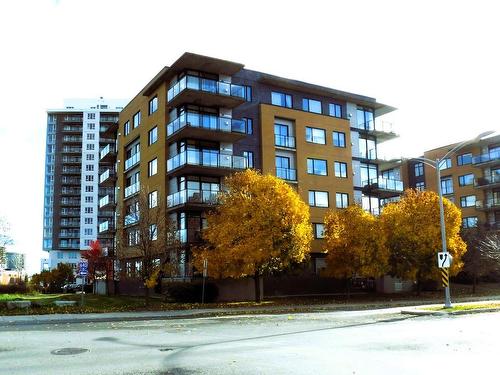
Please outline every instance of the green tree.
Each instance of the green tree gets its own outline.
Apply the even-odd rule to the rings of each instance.
[[[384,233],[381,231],[380,224],[376,217],[367,212],[357,205],[352,205],[344,210],[330,211],[325,215],[325,244],[324,249],[327,253],[326,261],[327,265],[327,273],[334,277],[345,279],[348,293],[351,280],[355,277],[377,277],[383,275],[388,269],[389,252],[386,246]]]
[[[270,175],[262,175],[252,169],[235,174],[226,179],[227,192],[220,194],[220,204],[207,216],[208,226],[202,233],[207,245],[194,250],[194,263],[198,271],[202,269],[203,259],[209,259],[208,275],[218,278],[228,277],[237,278],[250,276],[255,278],[255,295],[257,301],[261,301],[260,280],[263,275],[303,261],[309,253],[312,236],[312,230],[309,220],[309,208],[292,187],[282,180]]]
[[[439,198],[436,193],[428,191],[421,192],[410,189],[406,191],[399,202],[395,202],[385,206],[380,217],[383,230],[387,239],[387,243],[390,253],[389,262],[391,274],[400,278],[416,280],[420,293],[421,281],[431,279],[440,280],[440,274],[437,265],[437,252],[441,250],[441,240]],[[447,247],[454,260],[450,270],[452,275],[456,275],[463,266],[462,257],[466,250],[466,245],[460,236],[461,218],[461,211],[449,200],[443,199]]]

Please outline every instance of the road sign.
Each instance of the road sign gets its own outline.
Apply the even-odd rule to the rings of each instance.
[[[448,268],[441,268],[442,284],[442,286],[446,288],[447,287],[449,286],[449,272]]]
[[[78,263],[78,272],[79,276],[87,276],[88,274],[88,262],[83,260]]]
[[[438,255],[438,267],[441,268],[449,268],[451,265],[452,261],[452,257],[450,253],[446,252],[439,252]]]
[[[208,261],[209,260],[205,259],[203,261],[203,277],[207,277]]]

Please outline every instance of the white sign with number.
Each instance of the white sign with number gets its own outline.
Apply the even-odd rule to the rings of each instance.
[[[449,268],[451,265],[452,261],[452,257],[450,253],[446,252],[438,252],[438,267],[441,268]]]

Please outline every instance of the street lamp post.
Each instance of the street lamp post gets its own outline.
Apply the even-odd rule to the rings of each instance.
[[[446,160],[450,156],[454,153],[466,146],[470,144],[478,141],[485,137],[496,132],[493,131],[488,131],[478,135],[478,136],[473,139],[463,142],[457,145],[445,154],[442,158],[438,158],[435,160],[433,160],[421,157],[414,159],[422,161],[425,164],[431,167],[436,169],[437,181],[437,186],[439,199],[440,217],[440,223],[442,247],[442,252],[447,254],[446,232],[444,214],[443,198],[442,193],[441,180],[441,176],[440,171],[442,162]],[[445,308],[452,308],[450,289],[449,284],[445,288]]]

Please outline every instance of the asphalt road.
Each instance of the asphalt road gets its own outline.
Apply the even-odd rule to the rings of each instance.
[[[60,374],[242,374],[437,374],[443,373],[464,374],[500,373],[500,313],[489,313],[449,317],[411,317],[398,314],[396,309],[371,311],[249,316],[113,323],[89,323],[0,327],[0,373],[8,375],[25,374],[55,375]]]

